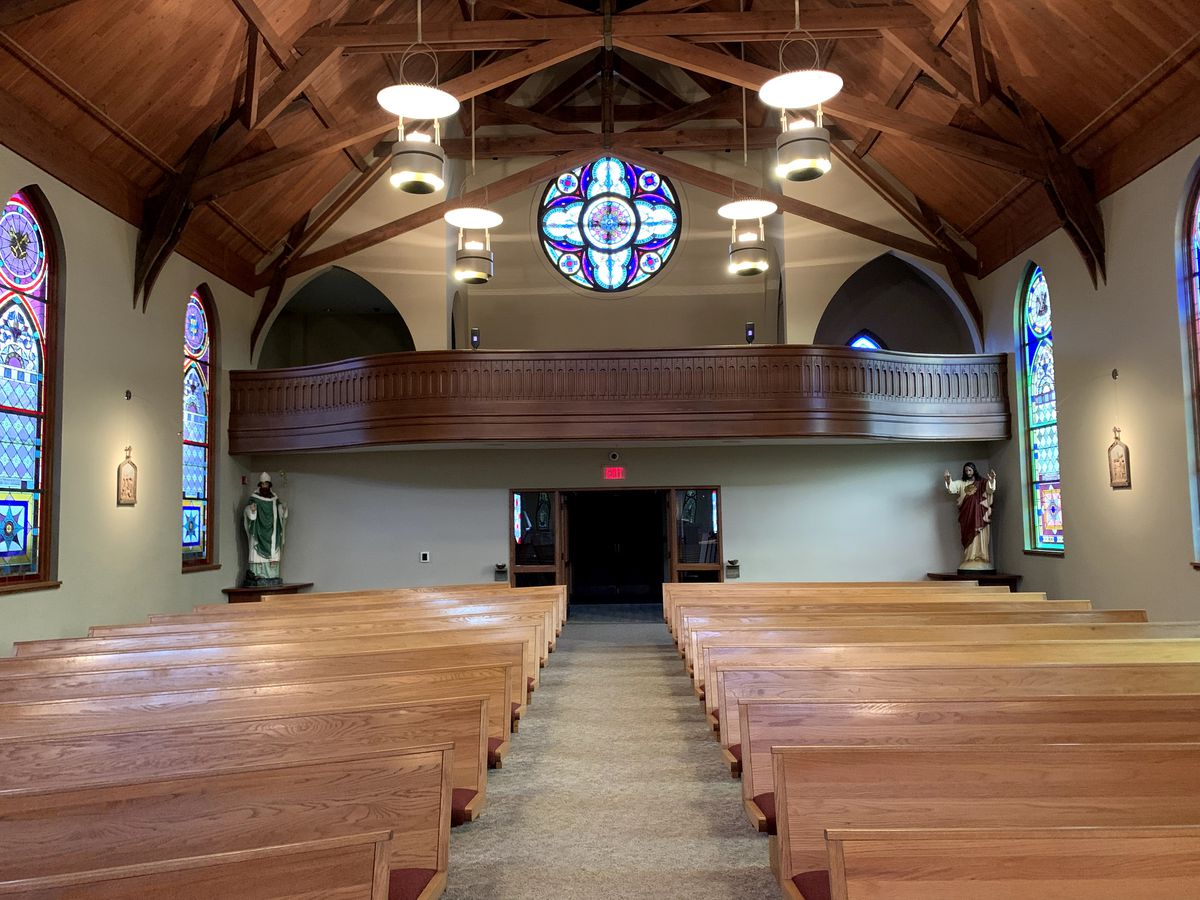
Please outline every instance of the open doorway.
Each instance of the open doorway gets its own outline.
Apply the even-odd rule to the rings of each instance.
[[[567,581],[571,604],[660,604],[662,599],[662,582],[670,580],[669,546],[667,540],[668,490],[574,490],[563,493]]]

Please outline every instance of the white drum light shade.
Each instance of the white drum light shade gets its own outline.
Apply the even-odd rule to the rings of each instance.
[[[403,83],[387,87],[377,92],[377,101],[382,108],[399,117],[417,120],[441,119],[455,114],[460,109],[460,103],[452,94],[430,85]]]
[[[732,220],[746,220],[759,219],[774,214],[778,208],[774,202],[762,199],[742,199],[725,204],[718,209],[718,215],[724,218]]]
[[[835,73],[818,69],[807,69],[783,73],[767,81],[759,90],[760,99],[765,105],[783,109],[805,109],[814,107],[828,100],[840,92],[843,85],[843,79]]]
[[[763,224],[760,218],[757,229],[747,227],[743,233],[738,233],[736,221],[732,226],[733,238],[729,250],[729,272],[736,275],[752,276],[764,273],[769,269],[769,253],[763,229]]]
[[[503,218],[499,213],[485,208],[464,206],[450,209],[444,215],[444,220],[450,225],[457,228],[471,230],[482,230],[495,228],[503,224]]]
[[[786,131],[778,137],[776,142],[777,160],[775,171],[777,177],[797,182],[812,181],[830,171],[831,167],[830,133],[825,128],[813,126]]]
[[[389,181],[392,186],[413,194],[430,194],[441,190],[444,186],[443,176],[445,155],[440,145],[427,139],[399,141],[393,145],[393,154]]]

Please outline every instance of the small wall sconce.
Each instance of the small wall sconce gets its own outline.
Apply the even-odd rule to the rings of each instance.
[[[730,559],[726,561],[725,576],[727,580],[740,578],[740,560],[736,559]]]
[[[751,321],[745,323],[745,337],[747,344],[753,344],[755,339],[755,323]]]
[[[470,345],[473,350],[477,350],[480,345],[480,330],[477,326],[470,329]]]
[[[507,583],[509,579],[508,574],[508,568],[506,563],[497,563],[494,567],[494,580],[497,582],[502,582]]]

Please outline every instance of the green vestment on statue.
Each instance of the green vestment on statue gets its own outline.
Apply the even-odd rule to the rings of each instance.
[[[266,497],[256,491],[250,497],[243,514],[244,524],[249,546],[248,574],[259,583],[278,583],[280,579],[280,567],[287,515],[287,509],[277,495]]]

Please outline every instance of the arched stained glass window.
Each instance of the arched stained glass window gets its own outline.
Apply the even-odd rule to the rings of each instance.
[[[1195,462],[1200,467],[1200,174],[1197,174],[1188,197],[1184,223],[1183,252],[1185,257],[1188,297],[1186,336],[1190,351],[1190,378],[1193,409],[1192,421]],[[1194,511],[1194,539],[1200,553],[1200,509]]]
[[[56,331],[57,310],[55,256],[56,238],[46,231],[46,222],[29,194],[20,192],[8,198],[0,215],[0,584],[47,581],[52,578],[50,499],[52,495],[54,424],[52,416],[58,361]]]
[[[681,225],[680,209],[676,193],[667,179],[654,172],[608,156],[560,175],[548,185],[539,208],[538,220],[542,246],[551,263],[564,278],[583,288],[609,293],[625,290],[644,283],[661,271],[676,247]]]
[[[184,321],[182,415],[182,557],[184,568],[212,564],[211,526],[212,461],[212,407],[211,376],[214,366],[214,353],[212,321],[212,305],[203,286],[192,293],[188,299]]]
[[[1029,550],[1064,551],[1064,539],[1052,321],[1050,295],[1046,278],[1040,266],[1030,265],[1021,297],[1022,354],[1026,409],[1026,448],[1029,470]]]
[[[848,342],[848,346],[854,349],[871,350],[879,350],[886,349],[882,341],[868,330],[861,330]]]

